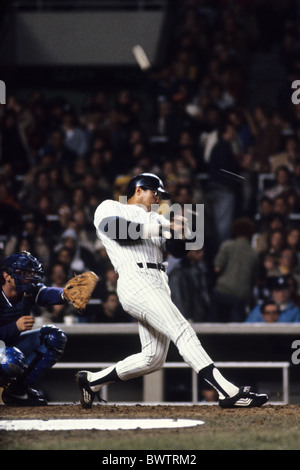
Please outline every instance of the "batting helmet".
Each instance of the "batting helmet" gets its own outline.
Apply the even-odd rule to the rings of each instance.
[[[16,288],[18,292],[28,292],[40,282],[42,278],[43,273],[43,269],[41,263],[33,256],[29,252],[23,251],[22,252],[14,254],[5,258],[2,262],[1,273],[4,271],[11,275],[11,276],[15,281]]]
[[[157,176],[153,174],[149,173],[142,173],[132,178],[129,183],[127,189],[127,197],[130,198],[134,193],[136,187],[140,187],[143,189],[149,189],[154,191],[158,191],[162,199],[169,199],[171,198],[170,194],[165,191],[163,183],[161,179]]]

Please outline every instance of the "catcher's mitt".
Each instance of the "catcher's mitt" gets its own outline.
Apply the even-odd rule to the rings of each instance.
[[[99,279],[97,275],[93,271],[88,271],[81,274],[77,275],[68,281],[63,290],[63,295],[64,299],[72,303],[75,308],[81,313],[85,310],[87,305],[91,298],[93,292]]]

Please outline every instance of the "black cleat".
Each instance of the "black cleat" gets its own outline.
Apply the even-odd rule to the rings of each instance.
[[[2,400],[5,405],[14,406],[47,406],[48,404],[47,400],[40,395],[37,391],[29,387],[25,388],[21,391],[22,390],[15,390],[10,385],[3,390],[2,395]]]
[[[80,401],[83,408],[87,409],[91,408],[95,397],[97,393],[92,391],[89,385],[89,382],[87,378],[88,372],[86,371],[79,371],[76,375],[76,382],[80,389],[81,393],[81,399]]]
[[[219,406],[222,408],[244,408],[259,407],[265,404],[268,400],[268,396],[265,394],[259,394],[254,392],[252,388],[248,386],[245,386],[240,388],[238,393],[234,396],[219,400]]]

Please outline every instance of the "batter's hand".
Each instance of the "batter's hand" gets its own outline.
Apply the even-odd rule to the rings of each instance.
[[[17,327],[20,332],[31,330],[34,324],[34,318],[32,315],[28,315],[19,318],[16,323]]]
[[[188,225],[188,219],[184,217],[179,215],[175,215],[173,220],[171,222],[171,228],[174,232],[179,238],[184,240],[186,239],[186,235],[190,233]]]

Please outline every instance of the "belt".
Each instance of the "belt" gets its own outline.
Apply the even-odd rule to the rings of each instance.
[[[164,272],[166,271],[166,270],[165,266],[161,263],[137,263],[137,265],[141,268],[146,267],[150,269],[155,269],[160,270]]]

